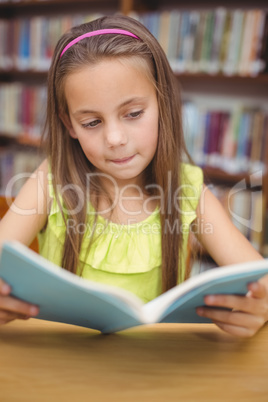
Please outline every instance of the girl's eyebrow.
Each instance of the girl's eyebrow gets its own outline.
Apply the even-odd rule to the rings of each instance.
[[[143,102],[147,100],[147,97],[134,97],[125,101],[121,104],[119,105],[118,109],[119,109],[132,103],[138,103]],[[101,113],[95,110],[81,109],[83,110],[78,110],[73,113],[74,116],[86,114],[96,114]]]

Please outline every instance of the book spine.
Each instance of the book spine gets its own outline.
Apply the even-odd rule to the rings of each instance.
[[[163,49],[166,55],[168,54],[169,40],[170,34],[169,29],[170,31],[170,12],[166,11],[160,14],[160,18],[159,35],[159,42]]]
[[[7,150],[3,148],[1,149],[0,147],[0,194],[3,195],[6,193],[6,188],[9,182],[12,178],[13,176],[14,158],[14,154],[12,150]]]
[[[266,12],[265,20],[264,25],[263,35],[261,48],[259,56],[259,60],[261,61],[262,65],[262,69],[261,69],[263,73],[267,73],[268,71],[268,12]]]
[[[228,51],[230,38],[231,23],[232,19],[232,13],[229,9],[226,13],[226,15],[224,23],[222,39],[220,45],[220,52],[219,56],[220,72],[224,72],[222,67],[225,63]]]
[[[24,19],[20,21],[20,28],[19,49],[19,61],[18,68],[22,70],[26,70],[29,68],[30,50],[30,20],[28,19]]]
[[[226,105],[206,105],[205,101],[199,100],[195,102],[187,100],[187,106],[183,110],[183,116],[185,113],[187,122],[184,127],[185,139],[190,152],[195,162],[201,165],[209,164],[211,166],[217,167],[231,173],[238,173],[260,169],[264,169],[264,158],[265,138],[267,135],[267,120],[268,111],[258,106],[248,106],[246,107],[239,103],[235,103],[227,107]]]
[[[245,24],[244,33],[242,43],[242,45],[240,61],[238,69],[238,73],[241,75],[249,75],[250,73],[250,56],[252,41],[252,36],[254,25],[254,17],[255,19],[254,11],[250,10],[246,11]]]
[[[192,11],[191,13],[190,11],[189,23],[189,27],[188,36],[186,37],[186,41],[184,49],[185,49],[185,62],[186,60],[185,67],[186,71],[193,73],[197,71],[197,67],[195,62],[194,59],[194,54],[195,44],[197,36],[197,32],[199,21],[199,16],[200,18],[199,12],[196,12]]]
[[[217,145],[217,149],[216,151],[218,155],[220,155],[222,154],[222,150],[224,138],[229,123],[229,119],[230,117],[228,112],[222,110],[220,113],[219,131],[219,135]]]
[[[0,68],[6,70],[13,68],[12,51],[13,51],[12,46],[12,23],[7,20],[0,20]]]
[[[225,21],[227,13],[226,9],[222,8],[217,8],[215,11],[215,28],[213,34],[213,36],[211,52],[210,69],[210,73],[215,74],[219,72],[220,70],[220,49],[222,41],[225,23]]]
[[[178,74],[185,71],[185,60],[184,56],[185,52],[185,48],[187,44],[185,41],[185,38],[187,34],[189,27],[189,11],[183,11],[181,15],[181,21],[180,28],[178,45],[177,52],[177,56],[175,70]]]
[[[193,68],[193,72],[197,72],[200,71],[200,62],[201,58],[202,44],[205,26],[205,13],[204,11],[200,11],[199,13],[197,29],[196,28],[196,33],[194,41],[193,58],[193,62],[192,64]]]
[[[247,237],[253,246],[257,251],[261,252],[263,243],[264,207],[264,198],[261,190],[252,191],[245,188],[244,187],[242,182],[240,187],[232,188],[225,186],[215,185],[210,189],[218,200],[219,200],[227,214],[233,223],[244,236]]]
[[[265,225],[264,221],[265,213],[264,205],[265,207],[262,191],[257,191],[251,194],[251,208],[250,223],[249,240],[253,246],[257,251],[262,252],[262,249],[264,241],[264,229]]]
[[[209,66],[211,58],[212,48],[213,35],[214,27],[215,20],[213,11],[207,11],[206,14],[205,19],[205,23],[204,34],[201,52],[200,69],[201,72],[209,72]]]
[[[264,44],[267,39],[268,35],[268,30],[267,28],[267,33],[265,35],[265,20],[268,13],[262,10],[261,10],[257,12],[257,19],[255,22],[254,40],[253,45],[251,56],[250,73],[253,76],[255,76],[262,72],[265,68],[265,61],[261,59],[261,54],[262,44],[263,42]]]
[[[262,152],[261,153],[261,160],[265,166],[266,165],[268,164],[268,112],[265,116],[264,120],[263,131],[261,147]],[[268,171],[266,174],[268,175]]]
[[[177,52],[179,37],[180,25],[180,21],[181,17],[180,12],[179,12],[175,10],[171,13],[170,20],[170,31],[168,48],[167,55],[170,64],[172,69],[175,70],[176,64]]]
[[[8,136],[23,137],[28,136],[30,139],[35,132],[34,137],[40,137],[44,125],[45,113],[44,103],[46,105],[46,88],[43,86],[37,87],[29,86],[18,83],[9,83],[0,85],[0,131]],[[40,104],[37,103],[40,96]]]
[[[206,111],[202,106],[198,108],[196,104],[197,114],[196,112],[197,117],[195,138],[194,147],[193,157],[197,164],[201,166],[205,166],[205,160],[203,150],[203,145],[205,141],[206,129]]]
[[[225,62],[223,66],[223,73],[227,75],[232,75],[237,73],[238,65],[240,54],[242,34],[243,29],[244,11],[240,10],[234,10],[232,17],[230,37],[228,52]]]
[[[249,111],[244,110],[242,113],[240,121],[239,132],[238,130],[237,147],[236,158],[238,166],[239,171],[247,171],[249,165],[248,160],[247,153],[248,139],[250,132],[249,133],[250,127],[250,116],[248,112]]]
[[[4,20],[0,20],[0,67],[1,69],[5,69],[5,33],[6,29],[5,25],[5,21]]]
[[[170,11],[140,13],[132,12],[131,16],[144,24],[159,41],[167,55],[174,72],[202,72],[213,74],[221,72],[228,75],[238,74],[245,75],[256,75],[266,69],[268,48],[267,41],[268,24],[266,11],[258,10],[235,10],[218,7],[213,10],[181,10],[175,9]],[[0,19],[0,68],[16,68],[20,70],[33,69],[44,71],[48,70],[57,39],[73,26],[90,20],[103,15],[98,13],[93,13],[88,15],[84,14],[67,15],[52,17],[15,18],[7,21]]]
[[[256,111],[252,133],[253,133],[253,137],[251,153],[250,158],[252,162],[258,161],[261,160],[261,148],[263,132],[265,117],[264,113],[261,111]]]
[[[12,196],[13,197],[17,195],[23,184],[26,180],[19,180],[14,182],[14,184],[9,186],[11,193],[7,191],[10,180],[19,174],[24,173],[32,173],[40,164],[42,160],[41,156],[39,154],[28,149],[23,150],[0,148],[0,195],[8,197]]]
[[[31,59],[31,69],[36,70],[40,69],[39,68],[40,51],[41,33],[41,18],[39,17],[33,17],[31,20],[31,25],[30,29],[31,33],[31,41],[30,45]]]

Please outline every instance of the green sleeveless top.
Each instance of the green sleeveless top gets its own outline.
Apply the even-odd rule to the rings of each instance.
[[[84,235],[79,258],[83,265],[82,278],[111,285],[121,287],[135,294],[146,303],[161,294],[161,230],[159,209],[158,208],[147,218],[141,222],[129,225],[121,225],[110,222],[98,215],[95,236],[96,240],[92,243],[89,254],[87,250],[92,227],[93,214],[89,214],[87,224],[81,224],[78,228]],[[178,280],[179,284],[184,280],[185,272],[185,265],[187,254],[187,244],[190,225],[196,217],[196,211],[203,185],[203,174],[200,168],[187,164],[182,164],[182,183],[184,191],[182,201],[182,223],[174,222],[173,226],[167,227],[167,230],[183,230],[183,248],[180,257],[182,264],[182,271]],[[61,265],[62,254],[66,229],[60,210],[55,198],[51,181],[49,184],[49,192],[53,200],[46,227],[38,236],[40,254],[57,265]],[[93,206],[89,205],[89,212],[95,213]],[[69,222],[69,231],[73,222]]]

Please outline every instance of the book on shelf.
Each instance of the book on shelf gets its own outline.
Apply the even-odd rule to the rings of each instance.
[[[262,160],[268,165],[268,134],[265,136],[263,136],[261,146],[261,160]],[[267,116],[264,122],[264,130],[267,134],[268,132],[268,119]],[[267,168],[266,175],[268,175],[268,167]]]
[[[30,21],[32,21],[28,18],[25,18],[21,20],[18,42],[17,64],[21,70],[25,70],[29,68],[30,52],[30,44],[31,40],[30,31]]]
[[[193,101],[188,100],[183,102],[183,121],[186,144],[189,151],[195,162],[201,165],[207,165],[220,168],[228,172],[233,173],[247,172],[259,170],[264,170],[267,161],[264,156],[263,147],[267,133],[267,129],[268,111],[260,106],[243,106],[240,102],[227,105],[220,104],[210,105],[201,100]]]
[[[102,16],[100,13],[82,14],[76,13],[72,15],[59,14],[58,16],[45,16],[19,17],[7,19],[0,18],[0,69],[5,70],[24,70],[48,71],[51,61],[53,51],[57,42],[61,35],[72,27]]]
[[[8,153],[5,148],[0,148],[0,195],[4,193],[9,180],[11,180],[13,176],[14,163],[13,159],[13,155],[11,151],[9,149]]]
[[[243,32],[243,40],[241,44],[241,48],[239,61],[238,68],[238,73],[242,75],[246,75],[248,71],[249,67],[248,62],[249,64],[250,45],[249,45],[251,41],[251,36],[253,32],[254,15],[252,10],[245,11],[244,29]]]
[[[262,61],[265,66],[263,71],[266,73],[268,73],[268,62],[267,64],[268,56],[268,13],[267,11],[265,18],[264,29],[263,33],[263,37],[262,41],[260,45],[260,54],[258,55],[260,60]]]
[[[168,53],[168,49],[170,36],[171,32],[170,31],[170,23],[171,13],[167,11],[166,12],[162,12],[160,16],[159,33],[158,38],[159,36],[159,42],[161,45],[166,54]]]
[[[254,76],[265,70],[267,63],[267,10],[245,10],[218,7],[205,10],[192,10],[178,9],[143,13],[131,12],[130,15],[144,24],[159,41],[167,55],[175,72],[202,72],[213,74],[221,72],[228,75],[237,74]],[[69,15],[21,17],[10,19],[0,19],[0,69],[8,69],[48,71],[54,47],[60,36],[73,26],[100,17],[100,12],[87,15],[79,14]]]
[[[250,154],[250,159],[253,161],[260,160],[262,157],[262,151],[261,147],[263,142],[263,137],[267,136],[267,132],[265,132],[265,124],[264,120],[268,118],[267,114],[266,117],[261,111],[257,111],[254,115],[254,116],[251,133],[252,134],[251,145],[251,149],[249,150]]]
[[[224,65],[228,52],[228,50],[230,42],[230,34],[231,26],[232,14],[231,10],[227,10],[224,22],[223,30],[221,39],[220,44],[219,62],[220,66],[220,72],[222,72],[222,66]]]
[[[206,18],[206,12],[204,11],[200,11],[199,14],[198,26],[196,31],[196,35],[194,39],[193,65],[194,69],[196,73],[200,71],[200,63],[202,51],[203,35],[204,37]]]
[[[205,26],[203,39],[202,44],[201,53],[201,57],[199,65],[199,71],[204,72],[208,72],[209,70],[209,66],[211,58],[212,46],[213,37],[214,29],[215,15],[214,11],[210,10],[208,10],[205,15]]]
[[[248,239],[250,232],[250,226],[254,224],[250,220],[251,216],[251,197],[252,195],[250,191],[245,191],[241,190],[231,189],[231,195],[229,202],[229,210],[232,218],[232,221],[239,231]],[[235,194],[232,194],[233,190]]]
[[[238,126],[237,127],[236,136],[235,141],[236,139],[236,154],[237,158],[241,160],[245,159],[245,163],[249,157],[249,143],[251,132],[250,130],[251,126],[251,118],[250,114],[251,113],[246,110],[244,110],[244,111],[241,115]]]
[[[177,56],[177,45],[180,29],[181,15],[179,11],[175,10],[171,13],[170,18],[170,34],[168,44],[167,56],[169,60],[171,66],[174,70],[174,64],[176,60]],[[152,30],[149,31],[153,34]]]
[[[45,110],[43,106],[46,101],[46,87],[42,85],[35,86],[31,85],[26,85],[16,82],[14,83],[6,83],[0,85],[0,132],[13,137],[28,137],[30,139],[40,138],[44,124],[45,116]],[[9,106],[13,104],[13,108]]]
[[[0,195],[12,196],[13,197],[17,195],[20,189],[24,183],[29,177],[32,172],[39,166],[42,160],[42,155],[35,150],[18,148],[17,146],[9,147],[0,147]]]
[[[251,211],[251,215],[250,217],[252,224],[251,230],[249,232],[249,239],[254,248],[259,251],[263,253],[263,248],[265,240],[264,234],[265,226],[265,206],[263,194],[259,191],[260,192],[255,192],[250,196],[254,199],[252,200],[253,204],[253,207]]]
[[[181,72],[185,71],[185,58],[184,53],[185,55],[186,42],[185,38],[186,38],[188,32],[189,22],[189,12],[184,10],[181,14],[181,18],[179,35],[176,48],[177,49],[176,53],[175,65],[174,65],[176,73],[177,72]]]
[[[225,210],[230,219],[239,230],[250,242],[258,252],[262,253],[264,238],[265,202],[264,195],[262,190],[263,184],[263,178],[256,174],[251,177],[252,181],[250,190],[248,189],[244,178],[232,186],[222,185],[210,185],[210,189],[220,202]]]
[[[262,260],[227,266],[202,273],[189,279],[166,292],[155,299],[145,304],[136,296],[124,289],[83,279],[53,264],[26,247],[16,242],[5,242],[2,248],[0,264],[0,277],[12,287],[11,295],[25,301],[39,306],[40,310],[36,318],[45,320],[61,322],[95,329],[105,333],[109,333],[140,325],[156,323],[206,323],[211,321],[196,314],[196,307],[204,305],[204,296],[210,294],[231,294],[246,295],[248,283],[255,281],[268,273],[268,260]]]
[[[215,17],[214,28],[212,44],[211,52],[211,56],[209,66],[209,71],[212,75],[213,74],[219,73],[220,69],[220,51],[222,38],[224,29],[227,10],[223,8],[217,8],[215,11]],[[200,42],[202,39],[202,32],[200,36]]]
[[[264,70],[265,66],[264,60],[262,60],[261,56],[261,52],[262,40],[265,41],[265,35],[264,31],[265,27],[265,14],[259,10],[255,10],[254,28],[253,33],[251,36],[250,60],[249,69],[250,75],[257,75],[260,70]]]
[[[184,40],[184,50],[185,66],[185,70],[190,72],[191,73],[195,73],[199,68],[199,63],[197,58],[195,61],[194,57],[196,38],[198,27],[198,26],[200,19],[200,13],[196,11],[195,13],[194,11],[190,13],[189,18],[189,23],[188,34]]]
[[[229,39],[230,43],[223,66],[223,70],[224,74],[228,75],[232,75],[236,73],[238,65],[240,55],[242,38],[244,25],[244,18],[245,12],[242,10],[234,10],[231,21],[230,33],[230,37]]]
[[[168,11],[149,13],[133,13],[129,14],[144,24],[160,42],[166,52],[173,70],[178,73],[189,72],[202,72],[213,74],[222,72],[227,75],[241,74],[255,76],[265,70],[267,58],[261,50],[267,37],[267,30],[265,30],[265,22],[267,15],[267,10],[259,10],[227,9],[222,6],[205,10],[184,10],[176,9]],[[154,20],[154,30],[151,29],[152,25],[151,20]],[[165,34],[163,29],[165,24]]]

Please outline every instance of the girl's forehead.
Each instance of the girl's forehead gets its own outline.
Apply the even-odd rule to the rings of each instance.
[[[89,64],[80,69],[69,76],[66,81],[65,88],[65,96],[70,109],[75,113],[78,110],[86,110],[88,105],[95,108],[93,110],[111,109],[117,107],[131,98],[139,99],[145,99],[155,95],[155,88],[151,80],[147,78],[147,73],[143,65],[137,64],[134,60],[130,60],[114,58],[109,60],[103,60],[93,65]]]
[[[72,77],[79,75],[92,75],[97,76],[103,74],[105,70],[109,73],[114,65],[121,66],[123,72],[126,68],[126,70],[133,70],[141,76],[143,76],[150,81],[154,83],[154,73],[149,63],[146,59],[139,56],[122,56],[118,57],[104,57],[97,61],[93,62],[88,61],[88,62],[73,69],[66,77],[65,82],[72,80]]]

